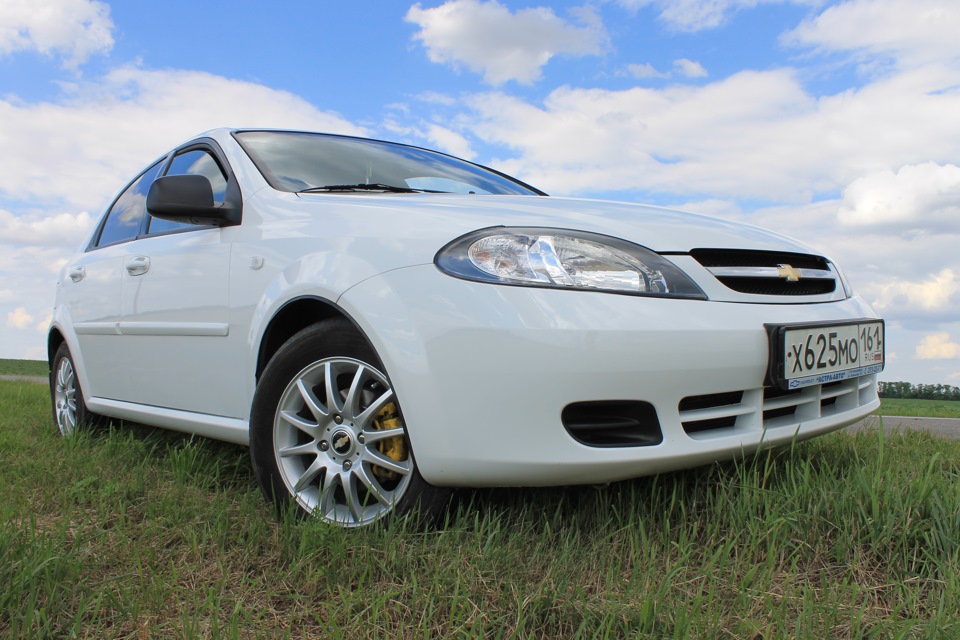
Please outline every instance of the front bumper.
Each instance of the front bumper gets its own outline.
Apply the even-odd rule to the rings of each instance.
[[[426,480],[440,486],[540,486],[607,482],[695,466],[838,429],[864,417],[879,406],[874,375],[828,387],[813,387],[791,397],[764,397],[763,383],[770,355],[764,323],[784,324],[877,317],[859,297],[821,304],[752,304],[663,299],[601,293],[512,287],[462,281],[442,274],[431,264],[388,272],[349,289],[338,301],[369,337],[396,389],[419,469]],[[653,446],[597,447],[578,443],[561,424],[561,412],[573,402],[647,401],[656,409],[663,441]],[[685,399],[742,391],[736,404],[680,410]],[[723,413],[732,414],[709,430],[690,426]]]

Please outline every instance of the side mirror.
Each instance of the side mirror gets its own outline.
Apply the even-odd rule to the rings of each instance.
[[[199,175],[173,175],[158,178],[154,181],[149,190],[146,201],[147,212],[151,215],[161,219],[184,223],[199,225],[228,226],[239,224],[239,211],[227,202],[215,206],[211,183],[206,177]]]

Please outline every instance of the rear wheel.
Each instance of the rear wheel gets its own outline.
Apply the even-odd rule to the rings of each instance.
[[[54,420],[62,436],[69,436],[77,430],[91,426],[99,422],[102,417],[87,410],[70,351],[66,343],[62,343],[55,354],[50,375],[50,389]]]
[[[421,515],[429,517],[443,505],[445,494],[425,482],[418,472],[396,393],[371,347],[348,322],[338,320],[320,323],[302,330],[281,347],[263,373],[255,396],[251,420],[251,456],[259,485],[282,512],[292,499],[303,515],[312,515],[329,523],[345,527],[358,527],[418,509]]]

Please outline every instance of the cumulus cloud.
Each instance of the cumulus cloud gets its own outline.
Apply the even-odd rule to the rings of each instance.
[[[932,360],[960,358],[960,344],[952,341],[949,334],[945,332],[927,335],[916,348],[916,358],[923,360]]]
[[[921,310],[934,311],[956,306],[959,301],[953,298],[960,292],[960,282],[955,271],[951,268],[946,268],[923,281],[917,282],[893,277],[890,282],[880,285],[873,301],[874,306],[880,310],[884,310],[893,306],[910,307]]]
[[[111,33],[113,29],[109,8],[105,3],[94,0],[4,0],[0,5],[0,57],[14,52],[32,50],[49,55],[57,54],[63,57],[66,66],[74,67],[86,61],[91,54],[107,52],[112,48],[114,41]]]
[[[3,239],[2,243],[16,243],[34,245],[69,246],[77,244],[88,235],[96,221],[86,211],[75,214],[63,213],[50,215],[34,214],[18,216],[0,209],[0,235]]]
[[[856,52],[870,56],[889,56],[899,65],[914,65],[948,61],[960,57],[960,5],[954,0],[850,0],[830,7],[783,36],[784,43],[814,47],[819,50]]]
[[[744,71],[701,85],[676,84],[661,88],[636,87],[618,90],[559,87],[539,103],[496,91],[467,97],[468,112],[457,114],[458,123],[489,143],[499,144],[511,151],[511,156],[496,160],[507,171],[519,171],[551,193],[581,194],[621,189],[690,196],[725,197],[799,203],[834,195],[859,177],[894,167],[931,162],[946,164],[955,160],[960,143],[960,129],[954,125],[960,109],[960,91],[943,91],[943,86],[960,82],[960,71],[917,70],[884,78],[857,89],[821,97],[811,94],[790,68],[765,71]]]
[[[896,173],[888,170],[873,173],[856,180],[844,190],[844,204],[838,213],[841,223],[852,226],[885,225],[895,224],[902,227],[960,231],[960,167],[951,164],[943,165],[930,162],[919,165],[902,166]]]
[[[14,328],[19,329],[27,328],[30,324],[34,322],[34,316],[28,313],[25,307],[18,307],[7,314],[7,325]]]
[[[462,135],[450,129],[434,124],[429,124],[423,136],[437,149],[465,159],[473,159],[476,154],[472,148],[469,141]]]
[[[149,70],[128,66],[116,69],[101,78],[69,87],[69,92],[58,102],[30,103],[0,99],[0,177],[0,196],[3,192],[49,205],[66,203],[75,210],[100,211],[110,197],[139,170],[174,145],[202,131],[220,126],[289,127],[362,135],[366,131],[334,113],[322,111],[292,93],[199,71]]]
[[[499,85],[511,80],[527,85],[541,78],[541,70],[554,56],[563,54],[577,56],[601,54],[607,39],[605,29],[595,13],[586,7],[576,12],[580,25],[572,24],[560,18],[549,8],[539,7],[512,12],[495,0],[451,0],[435,8],[425,9],[416,3],[406,14],[406,20],[419,26],[420,30],[414,37],[423,44],[431,61],[456,67],[463,66],[477,73],[481,73],[488,84]]]

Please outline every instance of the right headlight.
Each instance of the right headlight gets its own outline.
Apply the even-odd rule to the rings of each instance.
[[[619,239],[592,233],[556,229],[495,227],[472,232],[450,243],[437,254],[435,263],[440,270],[450,275],[469,280],[511,285],[589,290],[638,295],[706,299],[705,294],[692,280],[671,262],[646,248]]]

